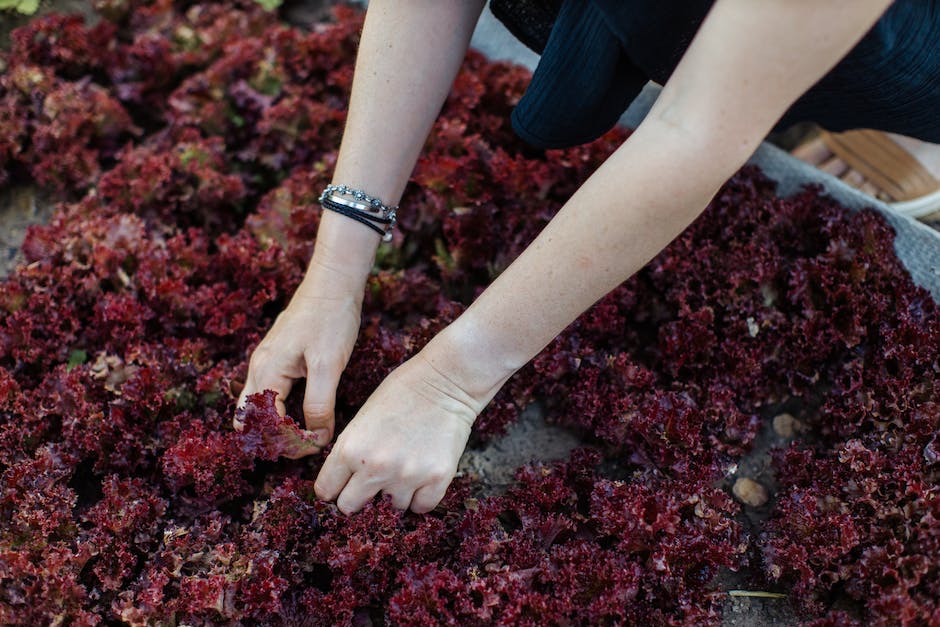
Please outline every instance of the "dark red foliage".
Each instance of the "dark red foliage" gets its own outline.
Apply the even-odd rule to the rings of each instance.
[[[721,604],[715,574],[745,566],[763,570],[763,587],[783,590],[821,625],[864,623],[930,624],[940,621],[940,409],[940,324],[936,304],[908,276],[894,254],[892,230],[873,212],[849,213],[813,190],[782,200],[762,174],[747,168],[724,186],[701,218],[649,264],[578,319],[500,392],[476,423],[475,445],[502,432],[534,398],[543,401],[549,420],[575,430],[595,446],[559,463],[526,465],[508,492],[494,496],[466,477],[457,478],[439,508],[425,516],[399,513],[380,498],[349,518],[316,498],[313,484],[323,458],[295,419],[277,415],[272,393],[252,396],[243,410],[234,408],[251,352],[300,281],[317,235],[317,195],[330,178],[345,115],[362,15],[346,7],[308,33],[285,27],[251,1],[98,0],[95,4],[108,19],[91,28],[74,18],[43,16],[14,34],[14,49],[0,61],[0,183],[33,180],[61,192],[64,202],[47,225],[31,228],[22,249],[27,262],[0,285],[0,621],[4,624],[435,624],[718,624]],[[382,247],[366,288],[361,336],[338,389],[338,426],[344,425],[384,376],[455,319],[488,282],[508,266],[587,177],[628,135],[619,129],[584,147],[534,153],[512,133],[508,115],[529,82],[526,70],[468,54],[402,200],[401,223],[392,246]],[[798,414],[805,432],[772,462],[779,484],[763,534],[747,535],[723,481],[757,434],[762,419],[783,407]]]
[[[241,177],[229,173],[222,141],[218,138],[204,139],[193,129],[185,129],[176,137],[154,142],[153,146],[130,148],[120,154],[118,164],[98,181],[97,189],[102,207],[99,212],[133,213],[167,223],[177,223],[180,227],[198,225],[217,230],[220,224],[230,224],[241,209],[240,205],[247,193]]]
[[[714,621],[718,616],[717,595],[702,594],[701,582],[710,579],[718,565],[734,566],[744,545],[740,543],[740,528],[726,516],[736,508],[725,494],[703,485],[705,496],[688,493],[665,481],[659,490],[643,484],[646,479],[628,483],[600,478],[593,470],[597,454],[579,450],[566,464],[534,465],[519,469],[516,486],[502,497],[465,501],[466,512],[459,528],[466,536],[449,558],[440,559],[436,565],[411,566],[398,575],[403,587],[389,601],[390,618],[396,623],[408,622],[409,615],[428,621],[464,624],[629,623],[683,624]],[[640,520],[646,534],[643,540],[627,545],[615,540],[637,530],[633,515],[623,508],[634,499],[640,514],[651,518],[652,525]],[[669,525],[655,525],[656,510],[669,517]]]
[[[61,192],[80,192],[94,184],[100,175],[102,164],[110,163],[123,142],[141,133],[123,107],[108,91],[85,77],[70,82],[56,77],[50,68],[14,60],[8,71],[0,73],[0,182],[7,181],[10,176],[25,171],[40,184]]]
[[[139,478],[121,479],[113,475],[102,480],[102,498],[82,516],[83,521],[91,526],[83,542],[92,549],[93,571],[103,590],[115,591],[123,588],[129,581],[129,577],[137,573],[139,566],[138,562],[158,546],[162,532],[162,518],[168,503],[158,495],[158,490]]]
[[[75,79],[104,70],[110,58],[110,53],[117,45],[115,25],[108,21],[101,21],[93,28],[87,27],[81,15],[52,14],[42,19],[34,20],[12,33],[11,59],[15,65],[36,65],[53,70],[56,74],[67,79]]]
[[[827,600],[827,593],[838,585],[874,616],[882,616],[913,624],[926,617],[940,617],[940,541],[936,532],[940,511],[936,497],[938,467],[931,461],[930,440],[940,429],[940,407],[930,401],[908,416],[907,424],[900,428],[889,425],[842,441],[830,447],[787,451],[778,462],[786,486],[769,529],[762,541],[764,559],[771,579],[792,582],[808,609],[814,610]],[[845,478],[834,482],[831,477]]]
[[[243,451],[237,438],[231,434],[213,430],[206,432],[201,423],[196,422],[192,428],[182,434],[179,438],[163,455],[162,470],[169,488],[177,492],[192,485],[196,498],[211,504],[248,494],[250,487],[241,474],[253,468],[253,458]]]

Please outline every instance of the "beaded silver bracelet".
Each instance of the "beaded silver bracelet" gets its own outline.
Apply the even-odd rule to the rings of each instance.
[[[326,186],[319,198],[320,205],[325,208],[355,220],[376,231],[382,236],[382,240],[388,243],[392,238],[392,232],[395,226],[398,206],[388,206],[379,199],[369,195],[363,191],[344,185],[331,185]],[[342,196],[350,196],[356,200],[350,200]]]

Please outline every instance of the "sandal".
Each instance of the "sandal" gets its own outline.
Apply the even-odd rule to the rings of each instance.
[[[822,132],[797,146],[791,153],[796,157],[811,164],[874,197],[884,201],[899,213],[926,221],[940,220],[940,149],[906,137],[873,130],[864,129],[838,133]]]

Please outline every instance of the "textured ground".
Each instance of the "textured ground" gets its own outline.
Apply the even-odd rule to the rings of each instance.
[[[0,277],[5,277],[21,261],[19,251],[26,229],[29,225],[45,221],[51,214],[53,205],[34,187],[29,185],[21,185],[0,189]]]

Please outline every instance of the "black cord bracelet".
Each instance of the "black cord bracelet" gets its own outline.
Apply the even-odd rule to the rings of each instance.
[[[319,202],[325,208],[350,218],[370,228],[380,234],[385,242],[392,241],[392,232],[396,224],[396,214],[398,207],[385,205],[380,199],[373,197],[358,189],[351,188],[345,185],[328,185],[320,195]],[[353,199],[347,198],[351,195]]]
[[[384,237],[388,231],[378,224],[387,225],[392,224],[392,220],[388,218],[372,215],[364,211],[356,209],[334,202],[327,197],[321,201],[321,205],[325,208],[350,218],[372,229]]]

